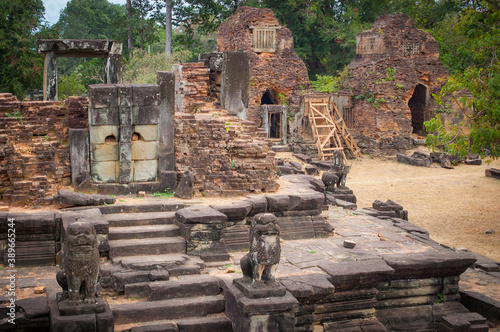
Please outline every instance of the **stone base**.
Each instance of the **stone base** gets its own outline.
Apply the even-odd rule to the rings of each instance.
[[[99,193],[105,195],[113,194],[114,195],[137,195],[139,191],[144,191],[147,193],[161,192],[167,188],[163,188],[162,182],[155,181],[153,182],[138,182],[126,184],[112,183],[106,183],[98,184],[94,183],[94,188],[98,187],[97,188]]]
[[[223,287],[226,304],[225,314],[230,318],[233,323],[233,330],[236,332],[259,331],[264,331],[268,332],[275,331],[295,331],[295,314],[299,309],[299,303],[288,291],[284,296],[276,297],[253,299],[247,297],[234,285],[231,279],[221,279],[221,286]]]
[[[234,279],[233,282],[236,287],[247,297],[253,299],[275,297],[281,297],[285,296],[286,292],[286,288],[279,283],[274,280],[268,282],[262,281],[258,281],[252,282],[251,278],[242,278],[238,279]]]
[[[96,314],[105,312],[106,306],[107,303],[101,298],[96,298],[96,303],[91,304],[81,303],[77,305],[70,304],[69,300],[67,299],[58,302],[58,308],[61,315],[62,316],[82,315],[89,314]]]
[[[67,300],[58,301],[55,299],[50,300],[50,331],[54,332],[79,331],[113,332],[114,328],[114,319],[113,314],[108,304],[102,298],[98,298],[96,304],[82,304],[70,306]],[[57,298],[61,298],[63,293],[58,293]]]

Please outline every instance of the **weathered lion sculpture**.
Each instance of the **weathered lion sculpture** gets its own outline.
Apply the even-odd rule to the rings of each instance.
[[[281,252],[280,241],[280,229],[277,223],[277,219],[273,214],[265,213],[254,215],[251,225],[250,232],[250,249],[248,254],[241,258],[240,264],[243,274],[247,277],[251,277],[253,282],[257,281],[274,282],[275,273],[280,259]]]
[[[63,290],[67,291],[70,304],[89,303],[95,303],[96,301],[99,270],[99,260],[98,241],[94,227],[89,222],[78,221],[68,226],[62,250],[62,270],[57,275],[57,279]]]

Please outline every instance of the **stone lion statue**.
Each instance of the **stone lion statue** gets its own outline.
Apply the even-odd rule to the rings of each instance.
[[[280,229],[277,223],[277,219],[273,214],[265,213],[254,215],[251,225],[250,232],[250,248],[249,253],[242,258],[240,262],[243,274],[248,277],[251,277],[253,282],[258,281],[265,281],[267,282],[274,281],[275,274],[280,258],[281,253],[280,240]]]
[[[98,242],[95,230],[91,223],[83,221],[78,221],[68,226],[62,250],[62,270],[57,273],[57,279],[62,288],[67,292],[70,304],[89,303],[96,303],[97,290],[99,271],[99,259]]]
[[[349,166],[345,164],[344,156],[343,156],[341,151],[335,150],[333,154],[333,163],[329,171],[323,173],[322,177],[322,181],[325,185],[327,191],[334,192],[335,190],[335,186],[339,187],[337,188],[345,187],[346,180],[347,174],[349,171]]]

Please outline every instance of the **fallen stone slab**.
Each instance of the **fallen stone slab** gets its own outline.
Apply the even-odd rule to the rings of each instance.
[[[91,206],[109,204],[114,204],[117,198],[109,196],[96,194],[91,194],[77,193],[67,190],[60,189],[54,197],[54,201],[60,208],[64,208],[78,206]]]
[[[306,163],[310,163],[312,160],[313,159],[309,156],[304,154],[298,153],[294,153],[293,156],[300,160],[301,160]]]
[[[488,177],[499,179],[500,179],[500,169],[493,168],[489,168],[485,170],[485,176]]]
[[[318,167],[317,167],[313,165],[306,165],[305,168],[305,173],[308,175],[319,175],[319,171]]]
[[[410,156],[403,154],[397,154],[397,161],[403,163],[415,166],[428,167],[430,167],[432,160],[430,156],[420,152],[416,151],[417,152],[414,152],[412,156]]]
[[[310,161],[310,165],[311,164],[318,167],[321,171],[327,171],[331,169],[333,165],[331,161],[330,162],[324,161]]]
[[[355,210],[357,209],[357,205],[354,203],[343,200],[336,198],[335,201],[336,202],[331,204],[337,206],[344,208],[342,209],[351,210]]]

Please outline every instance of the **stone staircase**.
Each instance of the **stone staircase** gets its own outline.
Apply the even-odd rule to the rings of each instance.
[[[232,331],[231,321],[224,315],[225,305],[225,300],[221,293],[221,288],[217,279],[208,275],[191,275],[189,276],[180,276],[174,280],[153,282],[148,285],[148,291],[147,300],[139,301],[111,306],[115,321],[115,331],[211,331]]]
[[[217,279],[206,274],[202,274],[206,264],[199,257],[186,255],[186,243],[180,233],[180,229],[174,224],[176,212],[122,213],[104,214],[104,218],[110,223],[108,236],[110,261],[101,265],[101,284],[106,290],[123,296],[109,301],[115,320],[115,331],[219,331],[232,331],[231,321],[224,314],[225,302]]]

